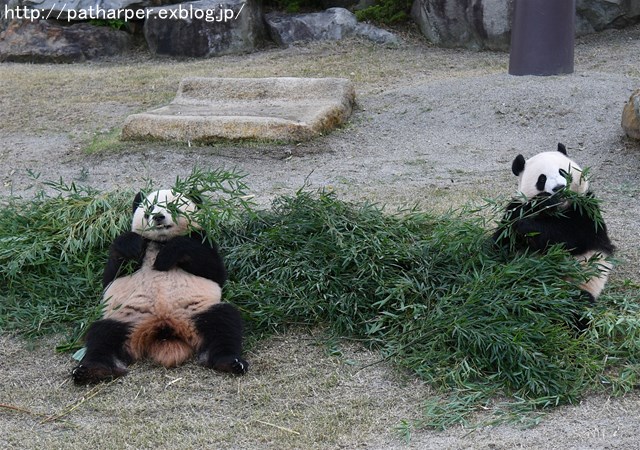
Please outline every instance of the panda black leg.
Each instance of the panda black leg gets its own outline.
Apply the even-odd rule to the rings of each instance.
[[[580,313],[576,312],[573,317],[573,326],[581,333],[588,329],[590,325],[590,320]],[[581,294],[578,300],[580,306],[590,307],[595,305],[595,300],[594,296],[590,293],[586,291],[581,291]]]
[[[241,357],[242,349],[243,325],[240,313],[233,305],[226,303],[220,303],[197,315],[194,320],[196,327],[203,339],[202,344],[198,351],[199,360],[202,364],[215,370],[241,375],[247,372],[249,364]]]
[[[97,321],[90,326],[85,337],[86,353],[79,365],[73,369],[72,374],[75,383],[79,385],[98,382],[127,374],[126,366],[132,361],[124,346],[129,334],[129,326],[121,322],[111,319],[104,319]]]

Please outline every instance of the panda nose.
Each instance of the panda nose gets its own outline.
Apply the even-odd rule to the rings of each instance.
[[[165,215],[161,213],[157,213],[159,214],[155,214],[153,217],[154,222],[155,222],[159,224],[163,222],[165,218]]]

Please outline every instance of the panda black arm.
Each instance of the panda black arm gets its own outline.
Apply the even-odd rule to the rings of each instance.
[[[119,276],[123,275],[122,270],[122,266],[129,261],[133,261],[134,265],[133,269],[137,270],[141,265],[146,247],[146,243],[143,238],[139,234],[132,232],[126,232],[117,237],[112,243],[109,250],[109,256],[103,276],[103,286],[105,287]]]
[[[176,266],[188,272],[198,276],[212,280],[222,286],[228,277],[221,257],[218,252],[216,244],[208,240],[203,232],[193,232],[189,235],[175,237],[166,242],[157,255],[154,265],[154,270],[166,271]]]
[[[523,247],[541,251],[553,245],[562,244],[571,254],[578,255],[590,251],[601,251],[606,254],[612,254],[614,248],[608,237],[604,223],[598,224],[585,212],[578,209],[569,208],[561,212],[554,210],[540,212],[528,207],[524,204],[516,205],[512,203],[508,208],[500,228],[494,233],[494,241],[503,245],[508,242],[509,235],[513,234],[517,247]],[[510,227],[509,233],[503,233],[504,227]],[[500,242],[499,237],[503,237]]]
[[[552,245],[561,244],[568,250],[584,246],[586,242],[592,241],[595,228],[592,222],[583,220],[586,219],[580,215],[576,215],[567,211],[563,213],[563,216],[555,216],[547,215],[535,217],[531,217],[520,220],[515,223],[515,228],[517,235],[525,241],[527,247],[533,250],[544,250]]]
[[[571,208],[563,212],[562,216],[552,218],[558,221],[551,222],[551,218],[547,219],[550,223],[545,223],[545,228],[540,236],[548,242],[547,245],[558,244],[564,244],[565,248],[573,255],[580,255],[590,251],[595,251],[600,252],[606,255],[612,255],[615,249],[608,236],[605,223],[601,220],[597,221],[585,211]]]
[[[515,245],[517,248],[519,240],[519,237],[516,233],[517,227],[516,229],[517,224],[523,220],[531,213],[532,207],[530,202],[524,203],[518,200],[514,200],[505,208],[505,212],[492,238],[494,243],[498,246],[504,248],[510,248]]]

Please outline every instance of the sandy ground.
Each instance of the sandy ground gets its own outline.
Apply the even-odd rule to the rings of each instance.
[[[74,180],[103,189],[140,186],[146,177],[162,185],[190,172],[192,167],[234,167],[244,172],[257,201],[266,205],[274,195],[293,192],[307,182],[313,187],[331,187],[346,198],[398,205],[417,202],[421,207],[439,210],[488,197],[507,196],[515,190],[516,180],[509,170],[512,159],[519,153],[530,156],[565,142],[571,156],[594,173],[592,188],[604,203],[604,215],[621,259],[613,279],[640,279],[640,144],[626,138],[619,124],[623,107],[632,91],[640,87],[640,26],[581,39],[576,48],[576,72],[559,77],[513,77],[506,74],[508,54],[434,49],[412,34],[399,49],[383,49],[358,41],[274,49],[247,56],[218,58],[207,62],[154,60],[141,56],[75,66],[0,65],[0,77],[6,87],[0,119],[0,195],[29,195],[36,189],[26,170],[38,172],[42,178]],[[420,417],[420,400],[431,393],[427,386],[383,363],[358,371],[378,356],[346,343],[341,357],[329,355],[317,337],[305,332],[294,332],[265,341],[251,350],[252,372],[240,379],[222,377],[192,365],[169,371],[139,363],[123,380],[91,390],[75,388],[68,381],[71,357],[54,353],[55,337],[34,346],[4,335],[0,341],[0,448],[315,448],[630,449],[639,448],[640,394],[636,391],[621,398],[589,396],[579,405],[553,409],[538,426],[527,430],[505,425],[474,430],[458,426],[443,432],[417,430],[408,444],[393,430],[402,420]],[[223,144],[201,147],[160,144],[123,144],[114,137],[127,115],[170,101],[182,75],[237,76],[347,76],[355,81],[359,105],[348,126],[317,140],[299,145]]]

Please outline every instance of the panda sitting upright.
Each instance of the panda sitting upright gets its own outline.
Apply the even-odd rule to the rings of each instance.
[[[606,258],[612,255],[615,249],[608,236],[606,227],[598,209],[590,214],[562,194],[568,189],[578,195],[594,196],[588,189],[588,183],[579,166],[567,156],[566,146],[558,144],[557,151],[539,153],[526,161],[522,155],[517,155],[512,164],[512,171],[519,179],[519,192],[523,198],[514,200],[507,206],[505,214],[493,237],[494,241],[505,248],[513,242],[516,249],[530,249],[534,251],[542,251],[553,245],[560,244],[578,260],[584,262],[593,258],[599,273],[579,286],[591,304],[597,299],[605,285],[612,266]]]
[[[192,219],[197,204],[193,200],[169,190],[159,190],[145,197],[140,193],[134,198],[133,207],[132,231],[123,233],[113,241],[103,278],[105,288],[103,317],[90,326],[85,337],[86,352],[80,363],[71,373],[76,384],[92,383],[126,374],[128,365],[134,361],[147,357],[166,367],[178,366],[196,353],[201,364],[219,371],[242,375],[248,370],[248,363],[241,357],[243,326],[240,313],[233,305],[221,302],[221,288],[226,279],[226,271],[215,245],[207,240],[206,235]]]

